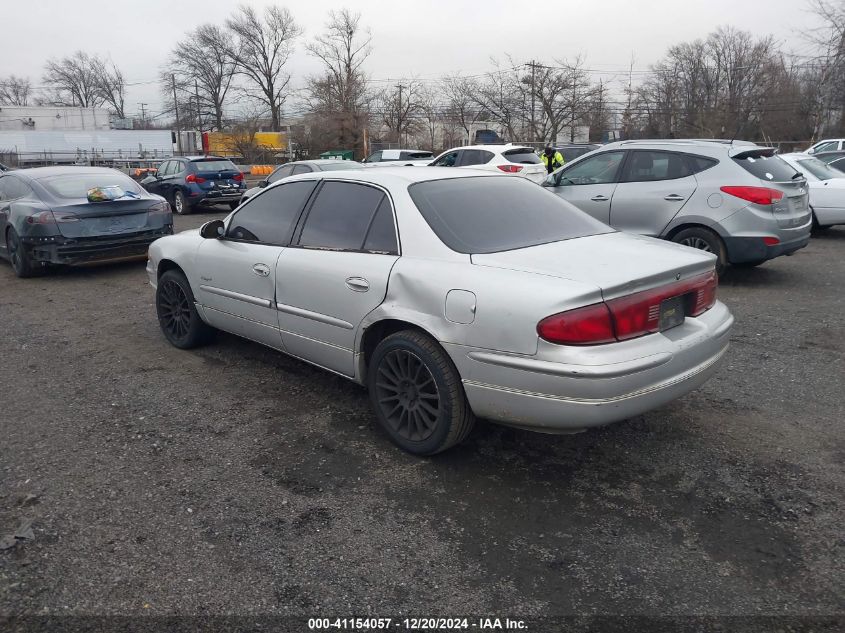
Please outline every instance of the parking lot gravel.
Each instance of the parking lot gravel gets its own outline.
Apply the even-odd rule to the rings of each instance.
[[[731,347],[718,375],[699,390],[668,406],[616,425],[572,436],[546,436],[480,423],[463,445],[430,459],[418,459],[395,448],[378,429],[363,389],[332,374],[224,333],[206,348],[183,352],[168,345],[159,330],[143,262],[63,271],[37,279],[17,280],[6,262],[0,264],[0,539],[30,520],[32,533],[0,551],[0,615],[466,615],[470,614],[571,615],[841,616],[845,602],[845,442],[845,228],[822,233],[803,251],[756,268],[730,271],[719,291],[737,318]],[[191,228],[221,213],[177,217],[177,229]]]

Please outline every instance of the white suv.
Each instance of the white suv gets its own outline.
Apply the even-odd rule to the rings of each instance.
[[[546,176],[546,169],[540,158],[531,147],[520,146],[507,144],[503,145],[478,145],[455,148],[448,150],[437,157],[431,164],[432,166],[451,167],[462,167],[485,170],[525,177],[537,183],[542,183]]]

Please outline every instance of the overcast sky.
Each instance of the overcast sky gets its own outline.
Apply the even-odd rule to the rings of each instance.
[[[305,76],[319,68],[304,52],[304,43],[321,31],[329,9],[347,6],[362,13],[362,23],[372,30],[374,48],[366,69],[375,80],[413,76],[432,78],[448,73],[477,74],[491,69],[490,58],[510,54],[519,62],[583,56],[594,75],[618,83],[633,54],[636,69],[645,69],[659,59],[669,45],[705,36],[720,25],[730,25],[762,35],[772,34],[789,50],[804,54],[809,50],[800,33],[815,23],[803,0],[594,0],[590,1],[492,0],[345,0],[300,0],[277,3],[288,7],[305,31],[288,66],[295,86],[300,86]],[[170,50],[184,32],[203,22],[222,23],[238,4],[230,0],[0,0],[0,76],[11,74],[28,76],[40,86],[44,60],[64,56],[78,49],[112,57],[130,84],[126,112],[134,114],[143,101],[154,114],[162,108],[155,79]],[[258,8],[273,2],[253,0],[247,3]]]

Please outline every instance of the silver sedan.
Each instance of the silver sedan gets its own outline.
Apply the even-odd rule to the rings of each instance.
[[[569,433],[622,420],[662,405],[700,386],[713,374],[726,349],[733,318],[716,296],[715,257],[683,246],[615,231],[528,180],[469,171],[445,175],[442,169],[423,167],[316,173],[294,176],[268,187],[223,220],[214,220],[195,230],[160,239],[151,246],[147,269],[163,334],[175,347],[190,348],[206,342],[217,329],[240,335],[319,366],[366,386],[378,421],[396,445],[424,456],[442,451],[466,438],[477,417],[547,433]]]

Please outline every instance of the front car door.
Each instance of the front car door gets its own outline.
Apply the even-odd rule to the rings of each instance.
[[[229,220],[224,237],[220,239],[205,239],[200,245],[196,260],[196,279],[192,280],[192,287],[209,323],[219,328],[279,349],[285,349],[279,332],[277,312],[275,307],[276,263],[285,246],[289,243],[294,227],[306,202],[316,186],[316,181],[300,181],[277,185],[253,197],[238,209]]]
[[[453,167],[457,165],[459,157],[460,150],[456,150],[454,151],[450,151],[445,153],[436,159],[432,164],[432,166],[449,167]]]
[[[621,167],[625,157],[625,151],[615,150],[598,154],[564,167],[549,176],[545,183],[553,192],[601,222],[610,224],[610,215],[611,201],[614,196]]]
[[[394,211],[390,197],[384,190],[371,185],[342,181],[323,181],[292,243],[279,257],[276,278],[276,292],[279,321],[286,352],[347,376],[354,376],[354,342],[361,320],[384,301],[390,272],[399,255]]]
[[[610,213],[610,225],[619,230],[653,236],[661,235],[663,230],[685,205],[695,192],[697,185],[690,162],[684,154],[676,152],[648,150],[632,150],[623,169],[622,176],[613,196]]]

